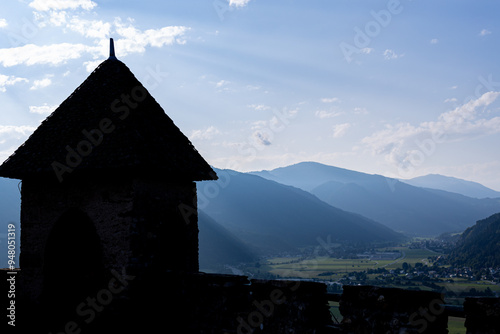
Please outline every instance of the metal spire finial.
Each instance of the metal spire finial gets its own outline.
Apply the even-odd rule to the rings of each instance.
[[[115,55],[114,43],[113,38],[110,38],[110,54],[109,59],[117,59]]]

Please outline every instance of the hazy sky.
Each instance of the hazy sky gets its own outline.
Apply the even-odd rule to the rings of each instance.
[[[0,4],[0,161],[5,160],[32,132],[109,54],[109,37],[115,38],[117,57],[125,63],[152,94],[210,164],[242,171],[269,169],[304,161],[315,161],[349,169],[400,178],[410,178],[430,173],[437,173],[480,182],[500,191],[500,1],[423,0],[405,1],[307,0],[205,0],[201,1],[129,0],[14,0]]]

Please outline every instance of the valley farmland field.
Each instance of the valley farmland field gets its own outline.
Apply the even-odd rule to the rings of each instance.
[[[379,250],[385,252],[400,252],[399,256],[395,259],[371,259],[367,258],[363,259],[338,259],[329,257],[307,258],[272,258],[267,261],[267,265],[270,273],[284,277],[289,277],[325,279],[330,279],[354,272],[362,272],[371,269],[375,270],[380,268],[384,268],[388,270],[400,268],[404,262],[414,267],[416,263],[429,264],[428,257],[437,256],[441,254],[425,249],[411,249],[407,247],[396,247],[394,248]]]
[[[259,268],[279,278],[301,279],[322,281],[328,284],[331,293],[341,293],[340,286],[347,284],[376,285],[406,289],[429,290],[438,291],[445,294],[445,304],[462,305],[467,294],[473,291],[481,295],[487,293],[500,295],[500,285],[488,280],[477,280],[472,277],[438,275],[439,269],[447,266],[435,267],[433,260],[443,254],[424,248],[411,248],[402,246],[376,250],[379,254],[394,255],[391,259],[387,259],[383,256],[366,256],[362,258],[343,259],[324,256],[320,257],[289,257],[271,258]],[[464,319],[450,316],[448,320],[448,329],[450,334],[465,334]],[[341,320],[342,316],[339,311],[339,302],[330,302],[330,309],[336,322]]]

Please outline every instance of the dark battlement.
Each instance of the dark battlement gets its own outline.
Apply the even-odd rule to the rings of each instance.
[[[442,295],[438,293],[366,286],[344,286],[344,291],[340,298],[340,308],[343,318],[342,324],[333,325],[328,308],[328,300],[332,298],[326,294],[326,286],[320,283],[284,280],[256,280],[241,276],[195,273],[168,272],[161,274],[152,274],[136,277],[114,272],[114,276],[128,285],[121,291],[115,290],[109,292],[109,286],[105,286],[65,313],[63,317],[56,317],[54,310],[44,309],[43,305],[31,305],[18,298],[16,319],[17,328],[33,332],[60,332],[71,323],[84,333],[124,333],[155,332],[158,326],[164,329],[182,327],[185,333],[301,333],[447,333],[447,318],[449,314],[443,304]],[[500,298],[466,298],[465,310],[467,333],[499,333]],[[6,270],[2,270],[2,291],[7,291]],[[96,300],[94,306],[88,301]],[[22,273],[18,271],[17,280]]]
[[[326,333],[327,327],[332,324],[328,306],[326,285],[318,283],[281,280],[277,281],[248,279],[244,276],[222,275],[173,271],[160,274],[152,273],[134,277],[124,273],[113,273],[110,277],[111,287],[107,284],[94,293],[60,312],[52,308],[48,310],[44,304],[35,305],[22,299],[18,300],[17,326],[28,332],[61,332],[68,325],[82,330],[82,333],[138,333],[157,332],[157,328],[182,328],[185,333]],[[122,279],[127,285],[123,290],[120,286]],[[1,282],[6,282],[4,274]]]

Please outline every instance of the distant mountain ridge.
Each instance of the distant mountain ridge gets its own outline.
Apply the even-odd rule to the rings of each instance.
[[[215,169],[220,179],[215,182],[204,182],[198,183],[199,207],[211,217],[241,240],[265,253],[271,253],[293,251],[301,247],[319,245],[318,238],[325,238],[330,236],[332,240],[347,242],[394,241],[402,239],[402,235],[395,232],[379,223],[360,215],[335,208],[320,200],[309,192],[279,183],[254,175],[228,170]]]
[[[500,192],[490,189],[479,183],[437,174],[431,174],[422,176],[407,180],[399,180],[408,184],[419,187],[442,190],[457,193],[469,197],[482,199],[483,198],[500,198]]]
[[[318,186],[327,182],[335,181],[341,184],[360,181],[370,181],[374,175],[364,173],[350,170],[333,166],[326,165],[315,162],[302,162],[290,166],[277,168],[270,171],[266,170],[262,171],[249,172],[248,174],[256,175],[271,180],[287,185],[293,186],[307,191],[311,191]],[[381,176],[376,176],[379,177],[386,179]]]
[[[478,220],[500,211],[500,199],[492,200],[483,200],[454,196],[450,193],[441,192],[409,185],[398,180],[349,170],[313,162],[303,162],[297,164],[268,171],[252,172],[251,175],[258,175],[271,180],[303,189],[308,191],[332,206],[351,212],[355,212],[385,225],[396,231],[418,236],[434,236],[445,232],[462,231]]]
[[[458,232],[466,229],[476,222],[500,211],[500,198],[477,199],[444,190],[416,187],[398,180],[311,162],[306,162],[269,171],[242,173],[236,171],[215,169],[219,176],[219,181],[197,182],[198,194],[200,241],[200,264],[206,267],[250,261],[261,255],[295,251],[301,247],[318,246],[320,238],[340,242],[391,242],[402,240],[403,236],[395,231],[418,236],[432,236],[447,232]],[[19,181],[0,178],[0,228],[6,230],[6,224],[11,221],[19,223],[20,195],[18,188]],[[6,242],[0,239],[0,252]],[[0,266],[6,266],[3,256],[0,260]],[[5,236],[0,230],[0,238]]]
[[[254,261],[259,255],[274,255],[284,252],[298,252],[300,247],[319,246],[319,239],[352,243],[381,242],[394,242],[405,238],[383,225],[368,218],[330,206],[308,192],[259,177],[233,171],[216,170],[220,179],[216,182],[198,182],[199,239],[200,267],[208,269],[227,264],[233,265],[242,262]],[[13,202],[9,212],[19,218],[19,208],[20,200],[16,180],[0,179],[5,182],[1,195]],[[8,215],[5,211],[0,213],[4,229]],[[6,261],[2,256],[0,266],[5,267]]]

